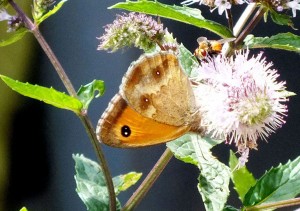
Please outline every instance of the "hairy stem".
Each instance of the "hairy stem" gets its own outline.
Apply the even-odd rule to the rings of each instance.
[[[152,186],[161,173],[164,169],[174,154],[167,148],[147,176],[139,187],[130,198],[125,205],[122,210],[125,211],[129,211],[134,209],[146,194]]]
[[[268,203],[263,204],[250,207],[246,207],[245,210],[245,211],[260,210],[271,210],[284,207],[288,207],[298,205],[300,205],[300,198],[293,198],[295,199],[291,199],[280,201]]]
[[[9,0],[9,2],[19,15],[22,19],[24,23],[26,28],[30,30],[33,34],[48,57],[68,92],[71,96],[77,97],[77,94],[72,84],[62,66],[48,44],[39,30],[37,25],[34,24],[31,20],[21,9],[13,0]],[[107,185],[110,198],[110,211],[116,211],[116,198],[113,184],[111,175],[106,162],[104,154],[96,136],[95,131],[89,118],[86,113],[86,111],[82,111],[79,117],[86,130],[87,133],[90,139],[97,156],[104,175],[106,180]]]

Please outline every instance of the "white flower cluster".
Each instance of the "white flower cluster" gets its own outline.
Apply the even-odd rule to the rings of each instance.
[[[196,3],[203,4],[212,7],[211,12],[212,12],[217,9],[218,9],[218,14],[221,15],[225,12],[226,18],[228,18],[227,10],[232,8],[232,3],[236,4],[240,4],[252,2],[257,2],[254,0],[236,0],[232,1],[226,0],[185,0],[180,4],[189,5]],[[285,9],[291,9],[292,11],[293,17],[296,17],[296,10],[300,10],[300,0],[287,0],[282,1],[275,1],[277,5],[279,2],[279,5],[274,6],[278,12],[282,12],[284,8]],[[266,0],[266,5],[273,5],[271,0],[271,4]]]
[[[287,99],[285,88],[285,82],[277,82],[278,76],[277,71],[271,68],[272,64],[266,62],[261,53],[256,56],[249,58],[249,51],[238,52],[235,56],[227,58],[220,55],[207,59],[207,62],[203,62],[200,67],[195,71],[197,75],[193,79],[197,85],[194,87],[196,99],[202,115],[201,126],[206,128],[206,132],[213,137],[224,139],[229,143],[235,142],[242,154],[248,148],[256,148],[256,142],[258,138],[266,139],[267,136],[285,123],[283,117],[286,116],[287,110],[285,103]]]
[[[286,6],[290,8],[291,10],[292,8],[293,17],[296,17],[296,10],[300,10],[300,0],[292,0],[294,1],[290,1],[286,3]]]

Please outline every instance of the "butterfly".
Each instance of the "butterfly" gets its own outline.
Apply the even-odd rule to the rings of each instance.
[[[148,146],[167,142],[175,139],[190,131],[196,132],[200,132],[199,126],[200,118],[191,84],[187,76],[184,72],[176,55],[169,52],[160,52],[153,54],[144,54],[136,61],[131,64],[127,72],[124,76],[119,91],[112,99],[104,112],[98,122],[96,132],[98,140],[110,146],[126,148]]]

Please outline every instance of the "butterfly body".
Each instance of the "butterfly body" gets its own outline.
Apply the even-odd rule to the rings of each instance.
[[[104,143],[112,146],[121,147],[132,147],[147,146],[166,142],[177,138],[189,131],[196,131],[200,120],[192,88],[189,80],[183,71],[177,57],[171,53],[158,53],[151,55],[142,55],[136,62],[132,63],[122,80],[119,93],[113,98],[108,107],[98,122],[97,131],[98,139]]]

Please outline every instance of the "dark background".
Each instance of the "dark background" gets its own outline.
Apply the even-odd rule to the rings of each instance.
[[[85,210],[85,206],[75,192],[74,169],[73,153],[83,153],[86,157],[96,160],[95,154],[86,133],[79,120],[72,112],[61,110],[34,100],[28,99],[12,92],[12,96],[22,99],[16,111],[11,115],[12,120],[9,144],[10,164],[10,177],[8,181],[7,210],[18,210],[25,205],[30,211],[45,210],[56,210],[73,211]],[[122,10],[106,10],[117,1],[85,1],[73,0],[67,2],[60,12],[47,20],[40,26],[42,32],[62,64],[76,89],[94,79],[104,80],[107,88],[104,96],[93,101],[88,112],[94,126],[110,100],[118,90],[122,78],[131,62],[137,59],[142,52],[138,50],[127,49],[112,53],[96,50],[99,41],[95,38],[103,34],[103,26],[113,21],[117,13],[122,14]],[[137,208],[137,210],[203,210],[203,204],[197,188],[198,169],[194,166],[183,163],[173,158],[149,193]],[[258,151],[252,151],[247,166],[257,179],[259,177],[272,166],[276,166],[281,162],[285,163],[289,159],[294,159],[300,155],[300,141],[297,133],[300,129],[299,96],[294,96],[288,103],[289,110],[286,124],[268,139],[268,143],[259,140]],[[132,171],[143,172],[144,178],[165,149],[165,144],[146,148],[134,149],[120,149],[103,146],[111,172],[114,176]],[[267,49],[263,52],[268,61],[272,61],[281,74],[280,79],[286,81],[288,90],[299,93],[299,55],[294,53]],[[53,86],[57,90],[65,91],[63,86],[48,59],[37,45],[31,52],[34,61],[31,69],[23,74],[30,74],[27,81],[49,87]],[[215,35],[207,31],[173,21],[162,19],[163,23],[176,38],[192,51],[197,47],[196,39],[200,36],[205,36],[211,39],[219,39]],[[271,22],[265,23],[261,22],[252,34],[259,36],[270,36],[276,33],[290,31],[289,27],[279,27]],[[222,145],[214,148],[214,154],[224,162],[228,162],[229,150],[228,146]],[[219,17],[216,10],[210,14],[207,7],[201,6],[204,17],[225,23],[225,15]],[[137,185],[119,195],[122,205],[129,198]],[[239,208],[240,204],[233,190],[228,203]],[[300,11],[295,21],[296,27],[300,28],[299,21]],[[239,16],[239,10],[234,11],[236,21]],[[171,1],[160,1],[171,4],[176,3]],[[299,31],[292,32],[299,35]]]

